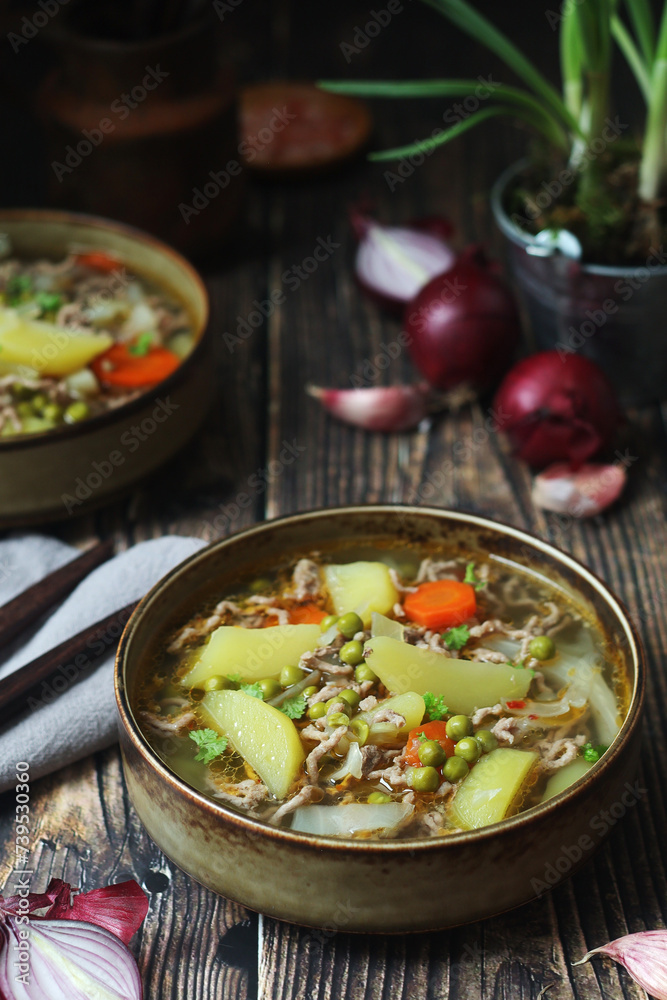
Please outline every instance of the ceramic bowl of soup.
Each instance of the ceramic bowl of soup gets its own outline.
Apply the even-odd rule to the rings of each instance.
[[[490,916],[538,897],[589,859],[610,827],[603,817],[631,808],[636,799],[633,782],[639,749],[644,673],[641,645],[621,604],[597,577],[572,557],[521,530],[465,513],[430,508],[368,506],[311,511],[258,525],[205,548],[168,574],[141,602],[122,635],[115,669],[123,767],[130,797],[150,836],[171,860],[204,885],[255,910],[295,923],[358,932],[406,932],[449,927]]]
[[[2,210],[0,218],[0,526],[72,516],[123,491],[172,456],[192,436],[204,414],[211,392],[207,294],[199,275],[183,257],[153,237],[124,225],[88,216],[45,210]]]

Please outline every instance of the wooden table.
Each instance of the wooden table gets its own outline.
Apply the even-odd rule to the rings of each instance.
[[[531,530],[571,552],[595,570],[623,597],[646,642],[650,671],[641,784],[649,790],[618,824],[595,859],[559,889],[509,914],[446,933],[389,938],[346,935],[343,928],[314,933],[256,916],[202,888],[167,861],[145,834],[127,797],[117,749],[90,757],[32,786],[34,890],[41,890],[53,875],[88,888],[134,876],[150,893],[150,912],[133,945],[142,971],[147,1000],[211,1000],[224,997],[377,1000],[501,1000],[535,1000],[546,985],[549,1000],[642,997],[642,992],[610,962],[570,968],[587,950],[625,933],[663,926],[667,917],[665,781],[666,621],[665,427],[659,407],[630,414],[631,481],[623,501],[601,519],[566,524],[533,508],[528,470],[510,457],[505,440],[484,430],[489,402],[437,420],[427,432],[389,436],[367,434],[331,421],[304,392],[306,382],[349,387],[351,376],[375,365],[377,384],[415,377],[403,352],[382,372],[384,346],[395,342],[401,328],[362,297],[351,277],[352,244],[346,209],[362,197],[372,196],[387,220],[399,221],[431,211],[449,215],[463,240],[498,241],[490,220],[487,192],[491,179],[524,148],[520,135],[490,124],[430,158],[391,191],[382,166],[359,162],[336,174],[297,183],[253,183],[248,196],[248,232],[236,264],[207,270],[217,340],[219,391],[204,429],[184,453],[123,503],[46,529],[73,543],[113,536],[120,548],[168,532],[213,539],[255,521],[314,506],[381,501],[422,501],[478,512]],[[323,8],[286,1],[237,11],[240,38],[251,24],[257,32],[243,50],[248,75],[403,75],[444,71],[462,75],[475,65],[495,70],[476,47],[445,31],[434,12],[412,6],[348,67],[339,47],[369,15],[359,2],[326,6],[334,27],[325,26]],[[430,133],[444,107],[429,103],[377,106],[377,146]],[[222,338],[276,289],[286,291],[286,301],[231,351]],[[0,887],[12,867],[14,802],[9,793],[0,800]],[[285,276],[309,257],[320,240],[331,247],[327,259],[290,291]],[[554,47],[540,12],[528,12],[521,31]],[[252,473],[267,470],[266,492],[250,486]],[[299,455],[289,465],[278,459],[286,441]],[[433,496],[424,487],[431,476],[440,484]],[[253,498],[245,509],[235,501],[241,492]],[[403,45],[409,26],[418,45]],[[455,472],[437,475],[451,460]]]

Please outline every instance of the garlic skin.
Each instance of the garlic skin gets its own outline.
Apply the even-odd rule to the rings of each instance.
[[[667,1000],[667,930],[653,930],[626,935],[589,952],[580,961],[571,964],[576,966],[587,962],[597,954],[605,955],[623,966],[636,983],[656,1000]]]
[[[555,463],[536,476],[533,481],[532,492],[532,500],[536,507],[577,518],[593,517],[614,503],[624,489],[627,477],[625,470],[620,464],[605,464],[587,463],[575,471],[566,463]]]

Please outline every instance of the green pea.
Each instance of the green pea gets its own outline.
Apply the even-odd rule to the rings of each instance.
[[[435,740],[427,740],[421,742],[418,749],[418,756],[423,766],[432,766],[436,768],[442,765],[446,758],[445,751],[439,742]]]
[[[308,699],[314,695],[319,689],[316,685],[311,685],[303,689],[303,695]]]
[[[454,783],[463,779],[469,773],[469,766],[464,758],[457,756],[453,756],[448,758],[443,767],[443,775],[446,780]]]
[[[42,414],[44,418],[56,422],[60,421],[63,415],[63,411],[61,407],[55,403],[51,402],[43,406]]]
[[[320,624],[321,631],[324,633],[339,621],[338,616],[334,615],[326,615],[322,620]]]
[[[367,802],[371,804],[381,804],[387,803],[391,801],[391,797],[384,793],[375,791],[368,795]]]
[[[270,579],[264,577],[254,579],[250,585],[250,589],[252,593],[266,593],[270,590],[272,585]]]
[[[67,423],[73,423],[80,422],[88,418],[90,411],[88,405],[82,401],[74,401],[65,408],[64,418]]]
[[[363,719],[359,718],[351,719],[350,728],[357,740],[360,746],[364,746],[369,736],[370,728],[367,722]]]
[[[340,694],[328,700],[325,704],[328,712],[334,705],[339,705],[343,706],[338,710],[351,716],[352,708],[346,700],[342,698]]]
[[[32,400],[31,400],[34,412],[40,413],[47,404],[48,400],[44,394],[40,393],[33,394]]]
[[[340,660],[347,665],[356,666],[362,662],[363,658],[363,646],[361,642],[357,640],[352,640],[345,643],[339,651]]]
[[[331,727],[347,726],[349,723],[349,717],[344,712],[340,711],[341,712],[334,712],[327,716],[327,722]]]
[[[473,737],[469,736],[461,739],[455,744],[455,755],[469,763],[473,763],[477,761],[481,755],[481,748],[479,742]]]
[[[315,720],[319,719],[325,716],[327,711],[325,704],[322,702],[317,702],[308,709],[308,715],[310,719]]]
[[[262,678],[257,682],[262,690],[263,699],[268,700],[281,693],[282,688],[279,682],[273,678]]]
[[[362,620],[358,614],[354,612],[348,612],[339,618],[337,624],[338,629],[346,639],[352,639],[356,633],[362,631],[364,627]]]
[[[550,659],[554,657],[556,653],[556,646],[554,641],[551,637],[544,635],[535,637],[531,640],[528,646],[529,654],[536,659],[541,661]]]
[[[353,710],[357,708],[362,697],[352,689],[346,689],[340,692],[339,698],[348,704]]]
[[[378,681],[378,677],[368,664],[362,662],[354,671],[355,680],[359,683],[363,683],[369,681],[374,682]]]
[[[412,768],[408,775],[408,783],[416,792],[434,792],[438,788],[440,781],[440,776],[435,768],[430,766]]]
[[[16,411],[19,417],[23,418],[27,417],[31,417],[35,415],[35,411],[31,402],[29,401],[20,401],[16,406]]]
[[[454,715],[446,722],[446,735],[451,739],[455,741],[459,740],[465,737],[472,736],[473,728],[471,721],[466,715]]]
[[[203,689],[207,692],[221,690],[227,688],[229,685],[227,678],[218,675],[214,675],[206,680],[203,685]]]
[[[283,688],[292,686],[304,678],[306,672],[297,666],[289,665],[283,668],[280,675],[280,683]]]
[[[482,752],[489,752],[498,746],[498,740],[492,732],[488,730],[483,729],[475,733],[475,738],[481,748]]]

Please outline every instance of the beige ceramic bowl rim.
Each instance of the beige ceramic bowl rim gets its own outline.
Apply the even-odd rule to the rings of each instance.
[[[642,643],[624,605],[603,580],[578,560],[535,535],[505,523],[460,510],[399,504],[370,504],[311,509],[258,523],[200,549],[170,571],[142,599],[130,618],[121,636],[115,661],[114,682],[118,710],[125,732],[140,755],[177,794],[184,795],[222,820],[255,836],[259,835],[318,851],[331,850],[342,852],[396,854],[437,851],[474,842],[482,843],[502,832],[525,827],[556,812],[566,800],[578,798],[583,801],[591,784],[596,783],[625,749],[628,739],[640,723],[644,695],[646,667]],[[133,717],[124,683],[125,663],[130,652],[134,631],[146,614],[150,614],[150,604],[160,594],[178,583],[179,574],[198,561],[207,559],[211,553],[254,535],[260,535],[285,525],[356,513],[366,515],[379,513],[425,516],[458,521],[462,524],[498,532],[524,543],[556,559],[583,578],[607,601],[625,630],[635,670],[635,678],[627,713],[620,730],[608,751],[585,775],[564,791],[522,813],[483,828],[442,836],[394,840],[367,840],[298,833],[254,820],[213,801],[187,784],[162,762],[143,736]]]
[[[5,221],[20,223],[21,221],[65,225],[69,223],[82,225],[101,232],[110,230],[153,249],[164,256],[172,259],[182,269],[197,288],[204,308],[201,321],[194,330],[197,340],[194,348],[171,375],[128,402],[78,423],[34,434],[9,438],[0,441],[0,453],[39,446],[49,441],[60,441],[91,433],[107,424],[113,424],[140,410],[158,393],[169,392],[186,378],[193,365],[197,364],[205,347],[210,309],[209,297],[203,280],[195,268],[184,256],[167,244],[148,233],[127,224],[84,213],[46,209],[0,209],[0,228]]]

